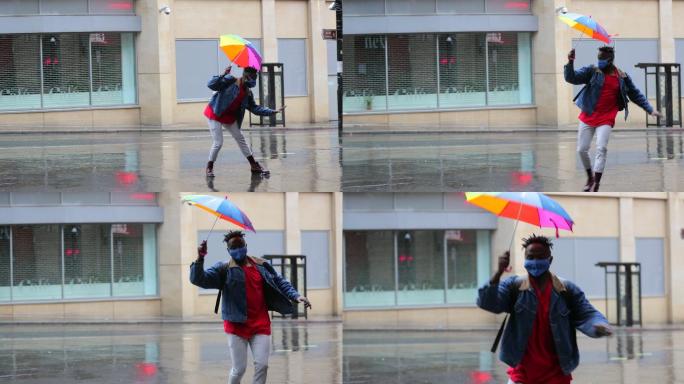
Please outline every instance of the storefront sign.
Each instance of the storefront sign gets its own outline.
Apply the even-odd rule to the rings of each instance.
[[[334,29],[323,29],[322,32],[322,36],[324,40],[337,40],[337,31]]]
[[[93,43],[106,43],[105,36],[105,34],[103,33],[91,33],[90,36],[90,42]]]
[[[487,36],[487,42],[492,43],[503,44],[504,42],[502,35],[502,33],[488,33]]]
[[[446,231],[445,235],[447,240],[459,241],[463,241],[463,239],[462,232],[459,230],[452,230],[450,231]]]

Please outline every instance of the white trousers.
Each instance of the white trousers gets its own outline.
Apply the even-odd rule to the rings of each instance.
[[[229,375],[229,384],[240,384],[242,378],[246,370],[248,353],[247,354],[248,345],[252,352],[255,370],[252,383],[255,384],[265,384],[267,376],[268,362],[271,346],[271,335],[256,335],[248,340],[232,334],[228,334],[228,341],[232,366]]]
[[[218,153],[223,145],[223,129],[229,131],[237,143],[241,151],[245,157],[252,156],[252,152],[243,135],[236,122],[229,124],[223,124],[215,120],[208,119],[208,124],[212,139],[212,145],[209,154],[209,161],[215,162],[218,155]]]
[[[605,167],[608,141],[612,128],[610,125],[603,125],[596,127],[590,126],[581,121],[580,120],[578,129],[577,150],[579,156],[585,169],[592,169],[591,161],[589,155],[589,151],[593,137],[596,133],[596,153],[593,168],[593,172],[603,173]]]

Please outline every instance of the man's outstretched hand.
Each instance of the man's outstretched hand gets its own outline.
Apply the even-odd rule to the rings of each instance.
[[[654,110],[649,114],[653,117],[658,117],[662,118],[663,116],[663,114],[658,111]]]
[[[311,309],[312,307],[310,302],[306,297],[302,296],[301,296],[297,298],[297,302],[299,303],[303,303],[305,307],[306,308]]]
[[[569,52],[568,56],[568,60],[571,62],[575,60],[575,49],[573,49]]]
[[[606,336],[610,336],[614,333],[613,332],[612,328],[607,324],[595,324],[594,327],[596,334],[601,337]]]

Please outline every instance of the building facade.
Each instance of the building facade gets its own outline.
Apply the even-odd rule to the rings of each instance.
[[[684,30],[672,21],[684,13],[684,2],[676,0],[561,1],[455,0],[430,0],[417,2],[401,0],[349,0],[344,2],[344,110],[346,122],[376,125],[405,124],[439,125],[461,127],[484,126],[532,126],[539,125],[562,126],[575,123],[578,111],[571,101],[579,89],[564,82],[563,66],[567,61],[567,53],[574,47],[577,52],[576,66],[594,64],[598,47],[603,44],[586,38],[557,19],[556,10],[564,6],[571,12],[594,16],[610,33],[615,33],[616,64],[632,76],[637,86],[645,92],[644,72],[633,65],[640,62],[680,62],[684,54]],[[643,125],[647,116],[634,107],[628,125]],[[654,95],[654,89],[649,88],[649,95]],[[620,117],[618,126],[625,125]]]
[[[24,127],[62,126],[81,127],[203,125],[205,121],[202,112],[212,92],[205,86],[211,76],[221,73],[231,63],[218,48],[218,37],[224,34],[237,34],[249,40],[259,49],[265,62],[283,62],[284,93],[288,123],[323,123],[336,118],[336,62],[334,42],[322,40],[321,29],[334,27],[334,12],[329,11],[325,0],[241,0],[237,1],[69,0],[64,1],[34,0],[18,1],[1,0],[0,8],[0,74],[0,126],[14,130]],[[239,75],[242,71],[235,66],[234,74]]]
[[[552,272],[578,283],[592,303],[615,321],[615,299],[606,300],[606,280],[598,262],[640,262],[643,324],[684,323],[684,283],[679,279],[684,251],[684,193],[605,193],[594,197],[581,194],[552,194],[575,220],[574,232],[562,231],[556,239],[555,232],[496,217],[465,202],[463,194],[409,193],[287,193],[234,193],[228,197],[247,213],[258,232],[246,234],[250,255],[306,255],[306,275],[300,272],[299,283],[314,305],[308,316],[315,319],[341,318],[348,328],[422,328],[453,329],[496,325],[500,319],[475,307],[477,288],[490,279],[499,257],[511,245],[513,273],[524,274],[520,239],[534,233],[549,235],[554,242]],[[74,194],[70,193],[44,194],[13,193],[0,195],[0,317],[19,320],[41,316],[69,319],[97,319],[212,318],[216,291],[196,288],[189,281],[189,266],[197,257],[197,245],[207,238],[209,247],[206,267],[228,258],[222,234],[235,227],[191,206],[181,204],[179,194]]]

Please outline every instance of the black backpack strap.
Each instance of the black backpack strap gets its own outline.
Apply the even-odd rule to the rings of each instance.
[[[508,312],[502,322],[496,337],[490,350],[492,353],[496,353],[497,348],[500,343],[505,327],[506,322],[509,316]],[[516,278],[515,282],[513,286],[515,288],[513,296],[513,302],[515,303],[517,301],[519,286],[520,288],[520,281]]]
[[[217,314],[218,312],[219,307],[222,294],[222,291],[225,285],[227,277],[228,264],[227,263],[223,265],[219,271],[221,279],[221,284],[219,289],[218,292],[216,300],[214,313]]]
[[[589,86],[585,84],[583,88],[579,91],[573,99],[572,101],[575,102],[579,97],[586,89]]]
[[[507,320],[509,315],[507,313],[500,327],[496,337],[491,348],[491,353],[496,353],[496,351],[500,342],[505,326]]]

